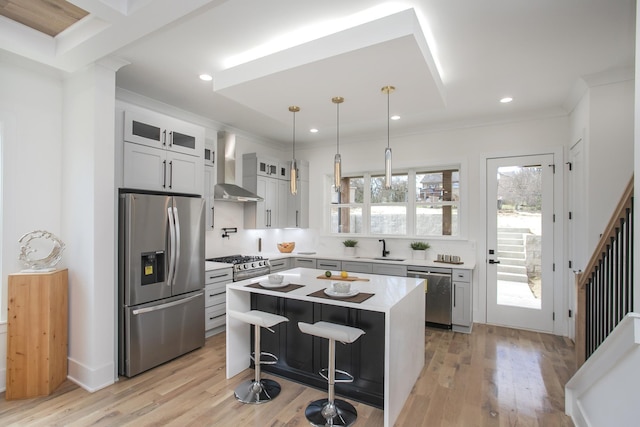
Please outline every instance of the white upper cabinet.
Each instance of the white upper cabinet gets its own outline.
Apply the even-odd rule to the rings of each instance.
[[[204,195],[204,168],[203,164],[204,144],[204,128],[164,115],[148,111],[124,111],[124,188]]]
[[[212,230],[215,224],[214,215],[215,215],[214,196],[214,190],[217,179],[217,172],[215,160],[215,142],[208,140],[205,141],[204,158],[204,189],[203,196],[205,200],[205,206],[206,230]]]
[[[126,141],[161,149],[166,149],[175,152],[201,157],[204,149],[204,128],[167,116],[151,112],[129,111],[125,111],[124,134],[124,140]]]
[[[243,154],[243,187],[261,196],[265,200],[254,203],[247,203],[244,210],[245,219],[244,224],[246,229],[308,227],[308,163],[304,161],[298,161],[299,173],[306,177],[306,181],[298,180],[298,192],[296,196],[290,195],[290,161],[271,158],[253,153]]]

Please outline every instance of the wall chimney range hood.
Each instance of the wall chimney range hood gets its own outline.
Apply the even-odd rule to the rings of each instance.
[[[227,132],[219,132],[218,137],[216,154],[217,170],[217,183],[214,188],[214,200],[241,202],[253,202],[262,201],[263,198],[235,184],[235,135]]]

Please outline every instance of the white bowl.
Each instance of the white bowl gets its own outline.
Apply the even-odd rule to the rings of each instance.
[[[268,276],[268,280],[270,284],[280,284],[283,282],[284,276],[282,275],[276,274],[272,274]]]
[[[351,283],[347,282],[334,282],[332,285],[333,290],[338,293],[346,293],[350,292],[351,288]]]

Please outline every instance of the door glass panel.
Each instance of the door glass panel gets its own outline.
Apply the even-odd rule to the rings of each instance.
[[[134,120],[132,124],[132,131],[133,135],[140,136],[140,137],[156,141],[161,141],[161,128],[144,123]]]
[[[541,310],[542,293],[541,281],[542,273],[541,253],[542,241],[542,165],[530,165],[528,166],[505,166],[497,168],[497,257],[498,261],[497,304]]]
[[[172,141],[173,145],[177,145],[186,148],[195,149],[196,141],[196,137],[188,135],[173,131],[172,134]]]

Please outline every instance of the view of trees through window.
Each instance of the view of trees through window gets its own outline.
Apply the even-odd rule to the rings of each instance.
[[[405,173],[397,173],[393,175],[390,189],[384,189],[384,176],[364,174],[360,176],[343,177],[339,191],[333,192],[330,207],[330,233],[386,235],[445,236],[457,236],[459,232],[459,220],[460,181],[458,168],[445,170],[410,170]]]

